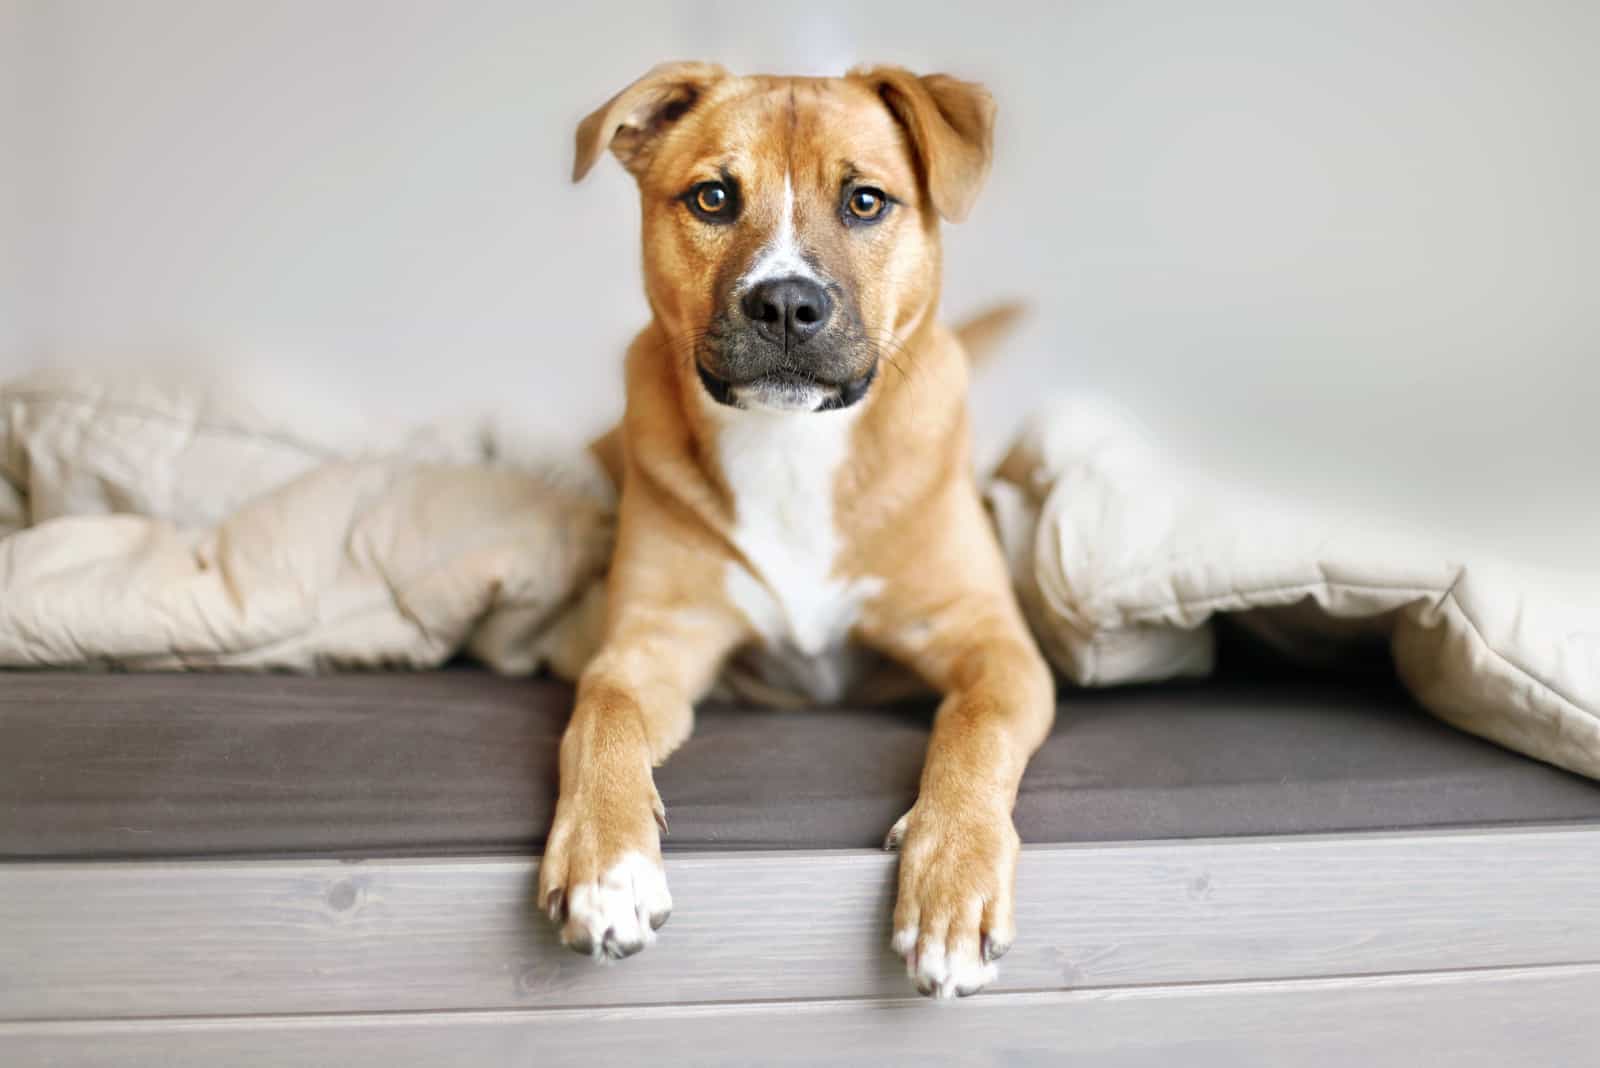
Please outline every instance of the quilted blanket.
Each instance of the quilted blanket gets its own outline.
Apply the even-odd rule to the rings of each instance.
[[[1380,644],[1388,649],[1399,677],[1426,709],[1462,729],[1570,770],[1600,779],[1600,575],[1540,573],[1369,519],[1319,513],[1283,499],[1265,499],[1210,478],[1156,445],[1129,418],[1104,404],[1065,399],[1033,417],[988,487],[990,502],[1025,610],[1049,658],[1069,681],[1089,687],[1207,674],[1215,662],[1217,620],[1224,616],[1296,662],[1338,663]]]

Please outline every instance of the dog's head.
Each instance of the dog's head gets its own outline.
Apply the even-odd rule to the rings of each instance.
[[[738,407],[810,412],[851,406],[866,395],[880,364],[931,311],[937,301],[940,266],[938,220],[965,217],[990,167],[994,104],[984,88],[941,75],[919,77],[899,68],[859,69],[840,79],[736,77],[707,64],[681,63],[658,66],[583,121],[577,133],[574,181],[583,177],[608,146],[637,180],[642,197],[646,294],[684,373],[696,376],[712,399]]]

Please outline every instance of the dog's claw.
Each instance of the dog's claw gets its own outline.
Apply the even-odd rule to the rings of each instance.
[[[624,959],[640,952],[644,947],[643,941],[638,941],[631,943],[623,943],[617,938],[615,929],[608,929],[602,940],[602,948],[605,956],[611,960],[619,960]]]
[[[558,887],[550,891],[544,903],[544,910],[552,922],[558,926],[565,922],[565,897],[564,890]]]
[[[998,942],[986,933],[982,937],[982,956],[984,961],[991,963],[1000,959],[1011,949],[1011,942]]]

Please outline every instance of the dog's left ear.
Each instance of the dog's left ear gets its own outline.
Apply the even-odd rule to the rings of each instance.
[[[711,63],[677,62],[658,65],[619,93],[580,123],[577,130],[573,182],[582,179],[608,147],[636,178],[645,169],[658,136],[692,107],[705,88],[726,76],[726,70]]]
[[[957,223],[967,216],[987,176],[991,164],[996,106],[986,87],[938,73],[920,77],[898,66],[852,69],[848,77],[867,83],[881,98],[908,133],[916,151],[933,204],[943,218]]]

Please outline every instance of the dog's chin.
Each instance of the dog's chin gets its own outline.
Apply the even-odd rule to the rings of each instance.
[[[775,372],[741,383],[733,383],[722,380],[696,364],[700,379],[708,394],[717,402],[741,410],[780,413],[808,413],[838,410],[852,406],[864,395],[874,376],[875,368],[854,382],[837,385],[786,372]]]
[[[735,406],[747,410],[761,410],[777,412],[816,412],[839,396],[838,388],[800,379],[774,375],[761,378],[749,383],[730,387],[730,394]]]

